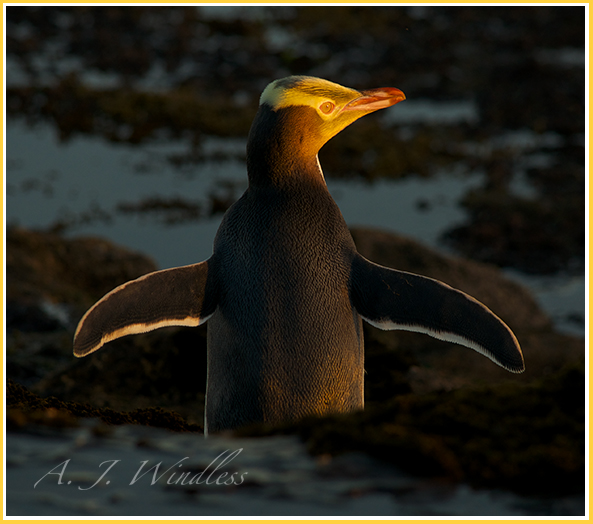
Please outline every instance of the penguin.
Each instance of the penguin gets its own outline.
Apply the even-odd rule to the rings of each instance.
[[[350,412],[364,408],[364,360],[363,321],[383,330],[399,329],[422,333],[473,349],[514,374],[524,371],[523,355],[516,337],[503,321],[478,300],[437,280],[381,266],[359,255],[339,208],[328,191],[317,153],[327,141],[362,116],[395,105],[406,98],[400,89],[388,87],[358,91],[320,78],[304,76],[291,76],[271,82],[264,90],[247,141],[248,189],[226,212],[215,238],[211,258],[192,265],[157,271],[121,285],[101,298],[81,319],[74,336],[74,355],[82,358],[116,338],[169,326],[196,326],[207,322],[207,384],[204,428],[206,435],[236,428],[250,423],[292,421],[307,416]]]

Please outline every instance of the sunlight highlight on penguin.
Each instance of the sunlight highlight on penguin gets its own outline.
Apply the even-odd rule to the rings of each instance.
[[[213,254],[207,261],[153,273],[114,289],[89,310],[79,323],[74,342],[74,354],[81,357],[98,349],[103,343],[125,335],[172,325],[195,326],[208,321],[208,375],[206,397],[205,432],[213,433],[257,422],[281,422],[313,415],[350,412],[364,408],[364,359],[363,320],[383,329],[400,329],[424,333],[476,350],[510,372],[524,371],[523,356],[516,337],[504,322],[478,300],[437,280],[381,266],[360,255],[339,209],[327,189],[317,154],[327,141],[361,117],[405,100],[405,95],[398,88],[388,87],[358,91],[315,77],[295,76],[274,81],[263,91],[247,142],[247,172],[250,186],[225,215],[215,238]]]

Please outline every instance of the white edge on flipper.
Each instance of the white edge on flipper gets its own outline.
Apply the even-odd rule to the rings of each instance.
[[[214,313],[203,317],[193,317],[189,316],[183,319],[164,319],[151,323],[138,323],[127,325],[124,327],[104,334],[99,343],[83,354],[73,353],[78,358],[82,358],[98,350],[104,345],[109,342],[127,335],[146,333],[160,328],[176,326],[196,327],[206,322]],[[87,317],[101,304],[107,300],[114,294],[120,292],[128,286],[139,282],[157,273],[169,271],[176,268],[171,268],[149,273],[131,281],[122,284],[106,294],[89,309],[78,323],[74,336],[75,341]]]
[[[100,343],[95,346],[83,355],[74,354],[77,358],[81,358],[90,354],[98,350],[107,343],[124,336],[144,333],[165,327],[179,326],[192,327],[196,327],[206,322],[213,314],[200,318],[188,317],[184,319],[163,320],[155,323],[142,323],[132,324],[106,334],[102,336]],[[78,332],[85,317],[83,317],[76,332]]]
[[[521,373],[524,371],[510,368],[497,361],[492,352],[482,346],[471,340],[451,332],[435,331],[420,325],[402,324],[398,324],[386,319],[379,321],[373,321],[361,315],[364,320],[376,328],[383,330],[401,330],[426,334],[432,337],[443,341],[455,343],[472,349],[488,358],[498,365],[510,372],[515,373]],[[519,346],[518,342],[512,331],[507,327],[509,332]],[[501,322],[506,328],[506,324],[501,320]]]

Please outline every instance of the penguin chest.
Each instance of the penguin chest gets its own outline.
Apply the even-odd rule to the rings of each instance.
[[[220,327],[211,331],[224,340],[224,346],[233,348],[233,359],[245,350],[250,355],[257,355],[265,364],[275,370],[274,375],[287,380],[295,379],[297,385],[311,380],[298,378],[299,373],[311,377],[333,367],[344,368],[348,361],[352,361],[354,366],[360,365],[359,361],[362,342],[361,320],[350,302],[347,271],[344,267],[301,254],[290,257],[268,258],[264,251],[250,263],[232,264],[224,274],[218,309],[209,323]],[[262,380],[271,374],[263,374]]]

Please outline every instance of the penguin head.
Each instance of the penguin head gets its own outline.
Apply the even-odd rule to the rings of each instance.
[[[405,95],[399,89],[388,87],[359,91],[319,78],[304,76],[291,76],[271,82],[265,89],[260,98],[259,110],[251,129],[248,142],[248,158],[257,156],[260,163],[272,158],[275,165],[282,161],[295,162],[315,159],[318,152],[325,143],[346,127],[361,117],[377,110],[389,107],[405,99]],[[261,155],[256,155],[255,150],[260,150]]]
[[[265,105],[275,112],[290,111],[299,114],[301,121],[311,119],[311,124],[320,130],[311,139],[318,143],[320,149],[322,145],[354,121],[365,115],[380,109],[389,107],[405,99],[403,92],[398,89],[389,87],[359,91],[319,78],[304,76],[291,76],[274,81],[267,86],[260,97],[260,107]]]

